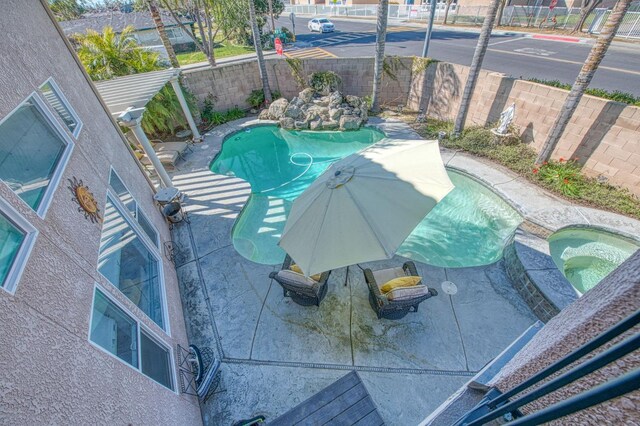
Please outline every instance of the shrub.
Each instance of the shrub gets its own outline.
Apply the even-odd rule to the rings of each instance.
[[[237,107],[235,107],[225,112],[213,111],[213,102],[209,98],[205,100],[205,105],[202,112],[202,119],[204,123],[208,126],[215,126],[223,124],[230,121],[245,117],[246,115],[245,111]]]
[[[183,113],[177,96],[170,86],[166,85],[153,97],[146,106],[146,110],[141,123],[144,131],[151,136],[160,136],[174,133],[178,129],[187,127],[187,123]],[[187,103],[192,111],[197,110],[194,96],[188,91],[183,90]]]
[[[640,106],[640,97],[635,97],[634,95],[616,90],[612,92],[601,89],[593,88],[588,88],[584,93],[594,96],[606,99],[631,105]],[[571,90],[572,86],[571,84],[562,83],[558,80],[544,80],[533,78],[527,80],[529,81],[567,90]]]
[[[335,72],[331,71],[321,71],[312,73],[309,80],[311,88],[313,88],[318,93],[326,95],[333,91],[338,90],[341,84],[342,80]]]
[[[459,138],[441,140],[441,145],[447,148],[466,151],[474,155],[487,158],[504,166],[542,187],[575,201],[623,214],[640,219],[640,199],[628,191],[583,175],[577,159],[552,161],[539,165],[535,164],[537,152],[524,143],[498,144],[494,143],[494,136],[489,129],[477,127],[466,128]],[[440,131],[451,133],[452,123],[428,119],[428,123],[411,123],[415,130],[422,136],[428,139],[437,138]],[[406,117],[404,119],[413,121],[414,117]]]
[[[265,101],[264,93],[263,89],[257,89],[252,91],[246,101],[250,106],[256,109],[262,107]],[[272,100],[278,99],[282,97],[280,91],[272,91]]]

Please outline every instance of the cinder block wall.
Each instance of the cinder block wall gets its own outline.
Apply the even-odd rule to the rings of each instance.
[[[640,108],[585,95],[582,100],[554,154],[554,158],[578,158],[586,174],[594,176],[603,175],[613,184],[627,188],[640,196]],[[497,121],[501,112],[513,103],[517,104],[514,122],[526,143],[539,150],[547,137],[568,93],[564,90],[508,77],[498,73],[482,71],[472,98],[471,107],[467,117],[467,125],[488,125]],[[457,114],[463,89],[468,76],[469,67],[441,62],[431,64],[425,71],[413,72],[413,58],[405,57],[388,62],[395,64],[395,79],[384,74],[381,95],[382,104],[388,106],[406,105],[413,110],[423,109],[429,117],[444,120],[453,120]],[[248,108],[246,100],[252,90],[261,87],[257,64],[253,59],[245,62],[211,68],[188,70],[183,73],[187,87],[203,102],[208,95],[213,97],[215,110],[223,111],[236,106]],[[302,73],[305,77],[316,71],[334,71],[342,77],[342,91],[346,94],[365,96],[372,94],[374,58],[300,59]],[[288,100],[301,90],[288,63],[279,57],[266,60],[267,71],[272,89],[280,91]]]
[[[585,173],[592,176],[603,175],[613,184],[627,188],[640,196],[640,108],[587,95],[582,99],[554,153],[553,158],[577,158]],[[482,71],[472,98],[470,110],[467,116],[466,125],[487,125],[497,122],[502,111],[514,102],[517,108],[514,123],[518,128],[523,140],[537,150],[541,149],[569,91],[544,85],[511,78],[499,73]],[[429,117],[445,120],[454,120],[459,108],[462,92],[468,76],[468,67],[446,63],[434,63],[422,75],[414,75],[408,102],[409,108],[416,110],[423,108]]]

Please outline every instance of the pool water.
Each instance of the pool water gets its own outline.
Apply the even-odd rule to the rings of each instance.
[[[583,294],[592,288],[634,253],[640,246],[626,239],[604,231],[586,228],[569,228],[558,231],[548,238],[551,256],[558,268],[565,276],[579,293]]]
[[[210,166],[214,173],[236,176],[250,182],[252,193],[234,226],[232,238],[235,249],[247,259],[264,264],[279,264],[285,255],[277,245],[293,202],[331,163],[381,140],[385,135],[368,127],[352,132],[327,132],[287,131],[274,126],[260,126],[233,134],[226,139],[221,152]],[[447,195],[414,230],[399,249],[398,254],[421,262],[444,267],[478,266],[492,263],[501,258],[504,246],[522,220],[518,213],[491,191],[476,181],[457,172],[449,171],[449,175],[456,188]]]

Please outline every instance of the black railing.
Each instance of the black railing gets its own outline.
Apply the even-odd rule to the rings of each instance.
[[[625,394],[640,388],[640,369],[636,369],[628,373],[575,396],[525,416],[520,413],[519,408],[575,381],[615,361],[640,348],[640,333],[636,333],[606,350],[581,363],[524,395],[515,399],[511,399],[588,354],[640,323],[640,310],[608,330],[505,393],[501,393],[496,389],[491,389],[485,398],[477,406],[458,421],[455,425],[476,426],[485,424],[501,417],[508,420],[515,419],[511,424],[518,425],[534,425],[550,421],[576,412]]]

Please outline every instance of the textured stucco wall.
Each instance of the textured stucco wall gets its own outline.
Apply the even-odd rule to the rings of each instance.
[[[599,284],[548,322],[545,326],[502,370],[494,382],[500,389],[507,390],[511,388],[611,327],[618,322],[640,309],[640,250]],[[606,424],[628,425],[637,424],[640,407],[640,391],[636,391],[625,396],[614,399],[569,417],[559,420],[558,424],[601,425]],[[640,351],[636,350],[623,358],[583,378],[576,382],[526,406],[525,411],[534,411],[546,405],[560,401],[639,367],[640,363]],[[618,341],[640,331],[640,327],[637,326],[614,341]],[[603,348],[608,348],[614,343],[609,343]]]
[[[96,271],[101,225],[86,220],[72,201],[67,180],[72,177],[82,179],[96,197],[103,213],[110,166],[114,167],[159,232],[164,243],[171,236],[152,200],[152,190],[109,119],[39,1],[35,0],[8,0],[3,3],[0,25],[8,35],[0,45],[0,118],[4,117],[52,75],[84,124],[44,221],[23,203],[4,183],[0,183],[0,196],[18,210],[40,232],[14,296],[0,290],[0,369],[0,424],[201,424],[198,402],[193,397],[172,392],[89,343],[88,338],[94,283],[98,284],[135,314],[175,352],[176,344],[186,345],[187,341],[176,275],[172,264],[163,258],[163,266],[171,336],[159,329]]]

